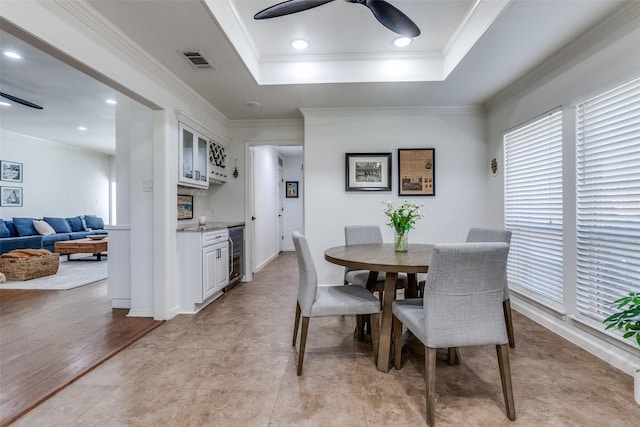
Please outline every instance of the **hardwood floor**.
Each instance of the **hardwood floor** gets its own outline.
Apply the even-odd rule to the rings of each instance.
[[[58,391],[163,323],[149,318],[126,317],[127,309],[111,309],[111,302],[107,295],[107,280],[65,291],[4,290],[0,290],[0,426],[7,425]]]

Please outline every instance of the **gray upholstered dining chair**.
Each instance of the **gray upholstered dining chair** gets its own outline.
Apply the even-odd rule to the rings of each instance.
[[[383,244],[382,234],[379,226],[375,225],[352,225],[344,227],[346,245],[373,244]],[[368,287],[369,270],[353,270],[346,267],[345,272],[344,281],[345,285],[350,284]],[[384,284],[386,276],[385,272],[378,272],[376,280],[374,284],[367,288],[372,292],[378,292],[381,301],[383,297]],[[406,274],[400,273],[397,280],[396,289],[402,289],[408,287],[408,279]]]
[[[394,301],[392,307],[394,354],[394,365],[396,369],[401,369],[402,330],[405,325],[425,346],[426,418],[428,426],[434,426],[435,414],[435,390],[436,352],[438,348],[450,348],[494,344],[496,348],[507,417],[511,420],[516,418],[508,351],[508,339],[501,309],[503,297],[503,283],[509,247],[508,243],[467,243],[435,245],[433,251],[422,302],[418,299]]]
[[[470,228],[465,242],[502,242],[510,244],[511,240],[512,232],[508,230],[499,229],[477,228]],[[509,341],[509,346],[515,349],[515,340],[512,319],[512,315],[510,303],[510,298],[507,278],[505,269],[503,285],[503,313]]]
[[[512,232],[508,230],[473,227],[469,229],[465,242],[502,242],[510,244]],[[505,270],[505,275],[503,283],[503,314],[509,340],[509,346],[515,349],[515,339],[513,327],[512,316],[509,291],[507,278]],[[427,274],[419,274],[418,277],[419,288],[421,293],[423,292],[425,281]]]
[[[302,327],[300,337],[300,345],[298,353],[297,376],[301,375],[302,371],[309,321],[313,317],[336,316],[349,315],[370,315],[372,327],[372,342],[374,358],[376,362],[379,339],[379,325],[380,301],[370,292],[361,286],[346,286],[340,285],[318,286],[316,270],[306,238],[301,233],[294,231],[292,235],[298,261],[299,275],[299,282],[292,344],[295,348],[301,316],[302,316]]]

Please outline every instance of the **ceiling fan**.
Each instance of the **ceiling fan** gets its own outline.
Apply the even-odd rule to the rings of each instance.
[[[43,107],[12,95],[7,94],[3,92],[0,92],[0,97],[2,97],[8,99],[12,101],[32,108],[39,109],[43,109]]]
[[[373,14],[378,21],[387,28],[398,34],[409,37],[416,37],[420,35],[420,30],[414,22],[398,9],[384,0],[344,0],[350,3],[357,3],[367,7]],[[253,18],[257,20],[272,18],[286,15],[317,7],[330,2],[334,0],[290,0],[271,6],[257,13]]]

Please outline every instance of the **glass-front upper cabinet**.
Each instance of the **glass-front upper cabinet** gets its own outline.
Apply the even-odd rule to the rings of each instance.
[[[208,141],[205,137],[181,122],[179,128],[180,133],[179,156],[179,182],[184,185],[201,188],[208,188],[209,165],[207,153],[208,147]]]

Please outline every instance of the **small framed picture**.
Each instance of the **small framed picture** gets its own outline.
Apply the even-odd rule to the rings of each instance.
[[[398,191],[398,196],[435,196],[435,148],[427,149],[398,149],[398,180],[399,184]]]
[[[298,181],[286,181],[286,198],[298,198]]]
[[[22,163],[0,160],[0,178],[2,181],[15,182],[23,182],[23,167]]]
[[[23,193],[21,187],[6,187],[2,186],[4,187],[0,187],[0,195],[1,201],[0,205],[3,207],[19,207],[23,206]]]
[[[179,194],[177,198],[177,214],[178,220],[187,219],[193,219],[193,195],[181,195]]]
[[[345,188],[346,191],[391,191],[391,153],[346,153],[346,168],[345,175],[346,179]]]

